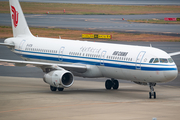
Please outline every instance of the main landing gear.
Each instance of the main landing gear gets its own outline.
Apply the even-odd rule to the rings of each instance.
[[[154,99],[156,99],[156,92],[154,92],[154,88],[153,87],[157,84],[155,83],[149,83],[150,90],[149,95],[149,99],[151,99],[153,95]]]
[[[52,91],[56,91],[58,88],[58,91],[63,91],[65,89],[63,88],[59,88],[52,86],[50,86],[50,90]]]
[[[106,89],[109,90],[112,88],[116,90],[117,89],[119,88],[119,84],[118,80],[112,78],[111,80],[107,79],[109,80],[106,80],[105,85]]]

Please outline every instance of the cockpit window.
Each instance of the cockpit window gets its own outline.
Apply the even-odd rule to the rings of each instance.
[[[172,58],[168,58],[169,63],[173,63],[174,62]]]
[[[157,59],[156,57],[153,63],[158,63],[159,61],[158,57]]]
[[[150,63],[160,63],[158,62],[163,63],[173,63],[174,62],[172,58],[167,58],[169,59],[163,58],[151,58],[149,62]]]
[[[152,63],[154,59],[155,58],[151,58],[149,62],[150,63]]]
[[[168,60],[164,58],[160,58],[160,63],[168,63]]]

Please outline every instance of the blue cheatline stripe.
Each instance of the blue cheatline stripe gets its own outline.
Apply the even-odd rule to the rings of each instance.
[[[99,62],[93,61],[83,60],[73,59],[63,58],[63,62],[78,63],[84,64],[95,65],[100,66],[100,60]],[[23,57],[35,59],[40,59],[54,61],[59,61],[59,58],[56,57],[42,56],[33,55],[21,54]],[[121,64],[107,63],[105,61],[104,66],[109,67],[121,68],[126,69],[136,70],[136,66],[130,65],[123,65]],[[146,71],[166,71],[177,70],[177,68],[168,68],[152,67],[145,67],[141,66],[141,70]]]
[[[175,66],[175,64],[173,65],[160,64],[146,63],[138,63],[134,62],[122,61],[116,60],[104,59],[104,61],[107,61],[112,62],[110,61],[115,62],[117,62],[121,63],[119,62],[124,63],[137,64],[146,65],[161,66]],[[58,54],[47,53],[37,52],[27,51],[15,49],[15,50],[19,52],[32,53],[40,54],[47,55],[54,55],[58,56]],[[79,58],[89,59],[96,60],[102,60],[99,58],[93,58],[87,57],[77,56],[65,55],[61,55],[64,57]]]

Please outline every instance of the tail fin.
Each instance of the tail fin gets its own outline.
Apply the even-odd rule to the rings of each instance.
[[[30,31],[26,21],[19,2],[18,0],[9,0],[10,8],[11,17],[12,25],[13,32],[13,36],[16,37],[20,35],[32,36],[31,32]]]

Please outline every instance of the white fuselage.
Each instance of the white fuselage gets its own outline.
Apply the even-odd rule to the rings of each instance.
[[[83,64],[87,65],[88,69],[85,73],[79,73],[75,71],[70,71],[75,75],[85,77],[104,77],[120,79],[129,80],[139,82],[167,82],[172,80],[177,77],[177,68],[174,62],[169,62],[165,63],[158,61],[160,62],[148,63],[153,58],[158,58],[158,59],[162,58],[166,59],[171,58],[167,53],[161,50],[151,47],[147,47],[127,45],[115,44],[104,43],[92,42],[73,40],[69,40],[35,37],[20,37],[5,39],[5,43],[14,43],[16,48],[12,51],[21,56],[24,60],[42,62],[60,63],[69,64]]]

